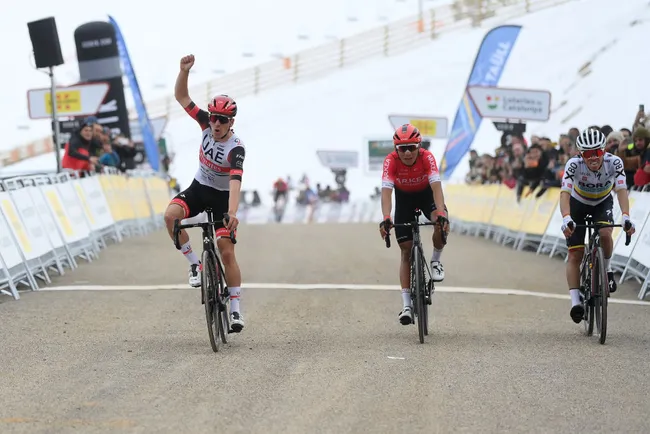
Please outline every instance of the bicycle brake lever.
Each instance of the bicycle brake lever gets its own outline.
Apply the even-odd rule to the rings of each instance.
[[[230,239],[233,245],[237,243],[237,241],[235,237],[234,231],[230,231],[229,236]],[[228,213],[224,213],[224,219],[227,225],[230,220],[230,217]]]

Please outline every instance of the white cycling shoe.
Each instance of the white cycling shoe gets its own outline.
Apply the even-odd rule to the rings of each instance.
[[[431,261],[431,268],[432,278],[434,282],[441,282],[444,280],[445,274],[443,266],[441,262],[439,261]]]
[[[190,267],[188,275],[189,275],[189,285],[192,287],[200,287],[201,285],[201,264],[192,264]]]
[[[238,333],[242,331],[244,327],[244,320],[242,315],[238,312],[231,312],[230,317],[230,327],[233,332]]]
[[[403,308],[399,315],[399,320],[402,325],[408,325],[412,323],[413,321],[412,307],[408,306]]]

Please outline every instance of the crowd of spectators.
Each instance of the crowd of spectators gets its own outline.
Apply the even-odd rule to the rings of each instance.
[[[63,169],[93,172],[99,171],[104,167],[113,167],[123,172],[137,168],[134,158],[137,152],[133,141],[121,135],[115,135],[107,128],[98,123],[96,117],[87,117],[82,123],[79,128],[75,130],[69,140],[65,145],[65,153],[61,163]]]
[[[581,130],[574,127],[565,134],[561,134],[556,142],[547,137],[533,135],[528,142],[521,133],[504,133],[501,140],[501,146],[497,148],[494,155],[485,154],[480,155],[474,150],[470,151],[470,168],[465,181],[470,184],[504,184],[511,188],[516,188],[518,201],[520,200],[525,187],[529,187],[528,194],[534,194],[538,197],[551,187],[560,187],[565,164],[569,158],[579,154],[574,143]],[[607,138],[606,151],[621,157],[623,161],[629,189],[642,188],[650,184],[650,114],[646,114],[643,110],[639,110],[631,129],[625,127],[615,131],[610,125],[590,126],[599,129]]]

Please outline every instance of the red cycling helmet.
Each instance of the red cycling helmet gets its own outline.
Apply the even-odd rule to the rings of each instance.
[[[422,136],[417,128],[410,124],[404,124],[396,129],[393,138],[394,145],[409,144],[420,144],[422,140]]]
[[[235,101],[231,97],[222,94],[217,96],[212,99],[208,105],[208,110],[209,114],[214,115],[220,115],[225,116],[230,118],[234,118],[237,113],[237,106]]]

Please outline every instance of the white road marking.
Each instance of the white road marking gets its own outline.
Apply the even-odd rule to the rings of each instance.
[[[388,359],[397,360],[405,360],[405,358],[403,357],[387,356]]]
[[[283,289],[316,290],[325,289],[352,290],[397,291],[398,287],[394,285],[362,284],[304,284],[274,283],[245,283],[241,286],[245,289]],[[39,291],[140,291],[163,290],[199,290],[191,287],[186,284],[150,285],[79,285],[65,286],[43,287]],[[569,294],[560,294],[513,289],[458,287],[446,287],[436,287],[435,291],[442,293],[458,293],[492,295],[514,295],[566,300],[570,299]],[[610,298],[609,303],[650,306],[650,302],[637,300],[629,300]]]

